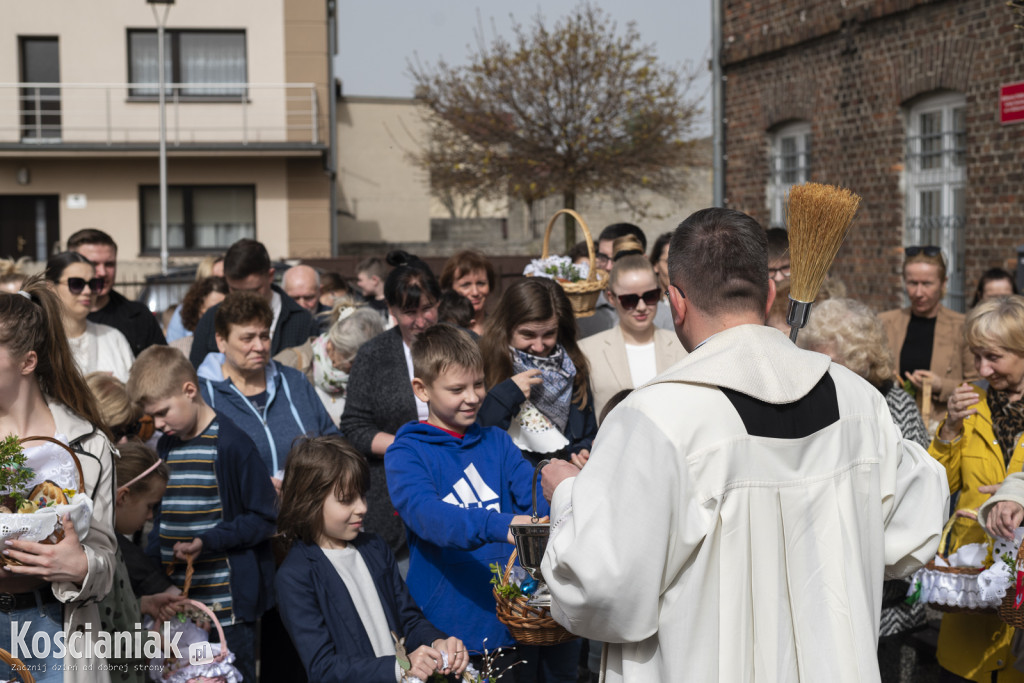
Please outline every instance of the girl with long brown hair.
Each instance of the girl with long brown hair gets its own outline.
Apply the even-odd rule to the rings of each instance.
[[[43,632],[52,638],[57,632],[93,629],[101,622],[95,602],[111,588],[115,547],[113,524],[113,468],[110,438],[88,388],[72,356],[63,327],[61,302],[41,277],[29,278],[18,293],[0,293],[0,435],[52,437],[70,446],[81,462],[86,493],[93,499],[93,511],[86,538],[82,542],[68,518],[64,517],[64,539],[51,545],[19,540],[11,541],[4,553],[22,563],[19,567],[8,564],[0,576],[0,593],[9,594],[10,607],[0,621],[0,642],[9,642],[12,625],[29,623],[26,642],[33,642],[33,635]],[[26,659],[27,664],[47,665],[37,681],[109,680],[105,674],[96,673],[88,658],[75,660],[75,671],[54,670],[61,662],[53,655],[47,659]],[[28,442],[23,446],[30,465],[45,461],[59,464],[70,458],[61,447],[44,441]],[[0,664],[0,678],[10,677],[9,669]]]
[[[580,464],[586,461],[597,427],[589,383],[589,365],[577,342],[577,327],[571,304],[560,286],[551,279],[529,278],[518,282],[505,290],[497,307],[489,317],[480,344],[484,360],[485,378],[488,394],[477,418],[482,426],[497,426],[507,429],[528,460],[535,463],[546,456],[573,460]]]

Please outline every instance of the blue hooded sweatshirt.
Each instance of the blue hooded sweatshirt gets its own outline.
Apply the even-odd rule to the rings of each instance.
[[[284,469],[287,455],[295,438],[303,435],[316,436],[340,434],[312,386],[303,373],[272,360],[267,364],[265,371],[267,398],[264,410],[260,414],[253,404],[221,371],[226,357],[221,353],[211,353],[206,356],[197,373],[203,398],[216,411],[227,416],[253,439],[272,477]]]
[[[407,580],[410,592],[431,623],[441,630],[462,639],[470,651],[482,652],[485,646],[490,650],[515,644],[507,628],[497,620],[489,565],[496,562],[503,570],[514,547],[505,540],[514,515],[532,512],[533,469],[505,431],[473,424],[461,439],[429,424],[411,422],[400,428],[384,459],[391,500],[407,527],[410,550],[410,562]],[[539,515],[548,515],[548,504],[539,496]]]

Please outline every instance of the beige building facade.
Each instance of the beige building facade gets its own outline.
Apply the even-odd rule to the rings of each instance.
[[[420,255],[441,256],[469,247],[478,248],[492,254],[527,255],[539,253],[547,221],[562,205],[561,197],[552,197],[536,202],[529,208],[518,202],[483,202],[475,214],[462,214],[451,229],[436,229],[453,217],[450,210],[430,195],[428,173],[414,165],[409,156],[420,151],[427,138],[424,105],[411,98],[342,97],[338,100],[338,224],[340,253],[380,253],[395,245],[415,250]],[[634,203],[644,209],[640,214],[626,204],[600,194],[578,197],[577,208],[595,234],[608,224],[625,221],[641,225],[652,241],[657,235],[674,229],[685,216],[712,203],[712,182],[709,141],[698,141],[700,164],[686,173],[686,185],[672,198],[645,191],[638,192]],[[559,254],[564,244],[564,233],[560,223],[552,239],[552,249]],[[578,239],[583,239],[582,230],[577,230]]]
[[[322,0],[178,0],[168,11],[165,53],[168,172],[168,240],[171,259],[182,263],[225,248],[240,237],[252,236],[264,242],[275,259],[330,255],[328,8]],[[80,227],[97,227],[111,234],[119,245],[119,260],[157,266],[160,255],[156,22],[150,5],[140,0],[110,0],[101,4],[39,0],[6,6],[0,32],[0,168],[0,256],[44,260]]]

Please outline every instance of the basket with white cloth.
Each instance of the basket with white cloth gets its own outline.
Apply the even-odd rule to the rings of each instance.
[[[987,542],[965,544],[952,553],[943,556],[941,549],[946,545],[950,531],[956,518],[954,514],[945,526],[940,541],[940,551],[935,558],[912,575],[907,600],[923,602],[935,610],[946,612],[994,614],[1006,595],[1011,583],[1021,534],[1013,541],[989,538]]]
[[[22,503],[16,512],[0,512],[0,540],[20,540],[52,544],[59,542],[64,536],[62,519],[65,514],[69,515],[76,532],[81,540],[88,535],[93,505],[91,498],[85,493],[83,469],[77,455],[67,444],[55,438],[43,436],[30,436],[18,440],[19,447],[29,441],[43,441],[43,445],[22,451],[25,457],[22,465],[0,464],[4,468],[20,467],[29,471],[29,475],[17,491],[9,489],[0,492],[0,498],[11,498],[18,494]],[[0,554],[0,560],[8,564],[20,564],[16,559]]]

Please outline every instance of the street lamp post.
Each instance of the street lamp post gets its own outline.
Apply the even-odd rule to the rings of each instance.
[[[160,205],[160,249],[161,273],[168,274],[168,236],[167,213],[167,163],[166,140],[165,75],[164,31],[169,11],[175,0],[145,0],[151,7],[157,26],[158,76],[159,140],[159,183]],[[156,5],[163,5],[163,11],[161,15]]]

